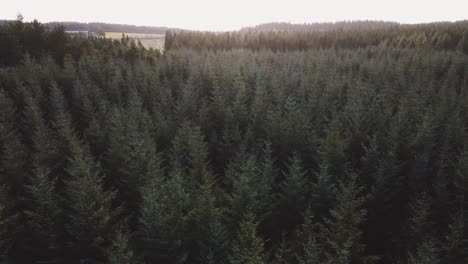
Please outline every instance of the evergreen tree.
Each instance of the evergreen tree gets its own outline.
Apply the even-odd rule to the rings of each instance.
[[[129,235],[125,233],[125,230],[120,230],[123,228],[119,228],[115,233],[113,240],[112,239],[111,244],[106,251],[107,259],[108,263],[123,263],[134,264],[138,263],[135,256],[133,251],[130,247],[130,240]]]
[[[284,178],[281,188],[279,201],[280,203],[280,217],[286,230],[293,230],[296,226],[301,221],[302,215],[305,211],[305,207],[307,203],[310,187],[306,176],[306,172],[302,169],[302,162],[297,155],[290,158],[287,172],[283,172]]]
[[[307,264],[328,263],[332,263],[331,260],[327,260],[323,261],[321,258],[322,250],[318,244],[318,243],[313,237],[309,237],[306,244],[303,245],[303,256],[298,257],[298,260],[299,264]]]
[[[416,249],[416,253],[414,254],[410,254],[409,260],[408,263],[411,264],[436,264],[440,263],[440,259],[439,261],[437,246],[433,240],[426,240],[420,242],[422,243],[418,245]]]
[[[0,260],[7,253],[12,241],[13,241],[14,235],[13,222],[15,219],[15,215],[13,215],[11,211],[11,207],[6,187],[4,185],[0,187],[0,251]]]
[[[328,173],[328,166],[325,164],[321,164],[319,170],[316,174],[317,179],[315,183],[312,184],[311,199],[312,206],[315,214],[321,217],[329,217],[328,213],[335,201],[336,188],[331,176]]]
[[[256,233],[257,224],[253,214],[248,211],[240,224],[238,232],[237,237],[233,242],[231,248],[231,252],[228,258],[230,264],[260,264],[265,263],[264,248],[264,244],[261,238],[258,237]]]
[[[410,205],[412,216],[410,219],[410,224],[413,249],[409,253],[409,257],[408,262],[413,264],[434,263],[440,263],[440,254],[433,230],[433,224],[431,220],[431,210],[430,197],[425,193],[424,193],[414,199]]]
[[[140,232],[142,239],[142,252],[146,261],[150,263],[174,263],[186,259],[187,255],[182,248],[183,238],[183,233],[186,226],[187,212],[189,212],[189,196],[183,186],[182,170],[179,168],[174,168],[169,174],[167,178],[162,176],[161,172],[155,171],[151,178],[148,179],[142,190],[142,205],[140,222],[141,226]]]
[[[244,212],[255,212],[256,214],[263,215],[262,201],[263,197],[259,194],[264,193],[262,190],[265,186],[258,185],[256,181],[260,178],[256,160],[253,156],[244,154],[239,157],[237,161],[232,161],[226,172],[226,178],[229,192],[226,195],[227,208],[226,209],[226,224],[231,236],[233,235],[233,230],[236,230],[237,225],[244,218]]]
[[[0,184],[8,187],[9,199],[14,203],[10,206],[16,206],[20,203],[19,198],[23,194],[24,175],[26,164],[25,164],[27,156],[26,150],[22,143],[15,126],[16,110],[13,102],[1,88],[0,91]]]
[[[214,183],[212,179],[206,179],[195,193],[195,204],[193,209],[188,216],[187,231],[185,237],[192,256],[187,260],[192,263],[205,263],[209,260],[213,261],[222,260],[225,241],[225,235],[224,228],[221,223],[222,210],[218,207],[215,195],[213,190],[214,186]]]
[[[444,256],[442,259],[441,263],[450,263],[459,264],[464,263],[464,257],[465,249],[463,249],[463,233],[464,225],[462,217],[459,215],[454,217],[452,221],[449,225],[448,234],[445,238],[443,247],[444,251]]]
[[[361,241],[362,237],[362,232],[361,228],[366,216],[366,211],[363,207],[364,203],[364,199],[362,195],[363,188],[357,184],[357,174],[352,174],[347,182],[340,182],[337,195],[337,204],[330,212],[331,218],[326,220],[323,232],[323,236],[327,238],[327,243],[326,247],[328,252],[328,260],[332,263],[342,264],[349,263],[361,263],[363,259],[364,246]]]
[[[117,200],[122,203],[125,203],[125,213],[132,217],[132,224],[133,224],[136,212],[141,202],[140,188],[141,188],[147,175],[154,169],[153,166],[158,166],[159,158],[156,149],[156,145],[150,131],[151,127],[147,119],[147,113],[143,110],[141,101],[136,91],[132,90],[127,107],[123,109],[114,109],[110,117],[109,132],[109,145],[106,156],[107,174],[114,175],[110,181],[117,189]]]
[[[25,211],[26,222],[30,236],[30,243],[35,247],[28,249],[32,251],[32,256],[36,262],[47,263],[60,263],[60,254],[62,249],[60,244],[63,238],[61,237],[62,211],[59,205],[59,198],[56,189],[56,178],[52,178],[44,169],[38,167],[32,172],[31,183],[26,186],[31,200],[31,208]]]
[[[281,241],[279,245],[274,252],[273,257],[272,264],[284,264],[291,263],[291,253],[287,243],[285,234],[283,233]]]
[[[70,141],[70,157],[68,157],[68,164],[66,170],[68,178],[65,183],[66,185],[66,196],[67,220],[66,229],[68,234],[70,255],[72,259],[84,261],[105,261],[107,247],[111,240],[112,242],[111,231],[117,220],[120,209],[114,209],[112,203],[116,193],[103,189],[103,178],[99,166],[92,158],[87,147],[81,145],[77,139]]]

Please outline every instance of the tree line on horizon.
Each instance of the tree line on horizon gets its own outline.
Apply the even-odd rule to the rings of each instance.
[[[165,40],[165,50],[180,49],[211,50],[211,51],[241,49],[259,50],[286,51],[321,49],[357,49],[378,46],[398,48],[411,48],[445,50],[459,50],[464,53],[468,54],[468,21],[462,21],[450,23],[434,23],[411,25],[374,21],[327,23],[319,24],[301,24],[273,23],[231,32],[207,32],[179,31],[167,30]]]
[[[128,39],[112,40],[97,37],[69,36],[61,29],[49,30],[38,22],[26,23],[19,20],[0,27],[0,46],[16,52],[14,57],[0,49],[0,256],[9,263],[72,263],[302,264],[462,264],[468,261],[467,201],[468,185],[468,54],[459,48],[461,30],[447,26],[447,35],[454,34],[458,43],[448,47],[375,45],[340,47],[335,46],[295,50],[243,47],[216,49],[203,46],[177,46],[162,53],[148,50]],[[362,33],[366,43],[378,43],[381,37]],[[213,35],[191,32],[187,36],[200,41]],[[439,28],[433,35],[443,34]]]

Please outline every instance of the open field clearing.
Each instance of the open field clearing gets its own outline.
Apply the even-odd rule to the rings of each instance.
[[[130,38],[136,40],[140,40],[144,47],[149,48],[160,49],[161,51],[164,47],[164,43],[165,35],[163,34],[149,34],[135,33],[113,32],[106,32],[105,35],[106,38],[119,39],[122,37],[122,34],[129,37]]]

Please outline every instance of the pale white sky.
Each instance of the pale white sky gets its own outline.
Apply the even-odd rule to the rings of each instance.
[[[164,26],[200,30],[235,30],[245,26],[250,26],[267,22],[328,22],[348,20],[380,20],[395,21],[405,23],[417,23],[437,21],[452,21],[468,19],[468,0],[331,0],[286,0],[282,1],[270,0],[170,0],[73,0],[0,0],[0,19],[14,19],[17,13],[21,11],[27,21],[37,19],[42,22],[57,21],[102,22],[154,26]]]

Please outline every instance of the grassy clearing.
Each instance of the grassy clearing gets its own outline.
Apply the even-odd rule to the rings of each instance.
[[[163,34],[150,34],[134,33],[116,32],[106,32],[105,35],[106,38],[112,38],[116,39],[119,38],[119,40],[122,36],[122,34],[123,34],[130,37],[128,38],[143,39],[148,39],[163,38],[166,36]]]
[[[160,49],[161,51],[164,47],[164,41],[165,35],[163,34],[148,34],[136,33],[114,32],[106,32],[105,35],[106,38],[117,39],[121,39],[122,35],[123,34],[128,37],[135,40],[140,40],[140,41],[144,47],[149,48]]]

